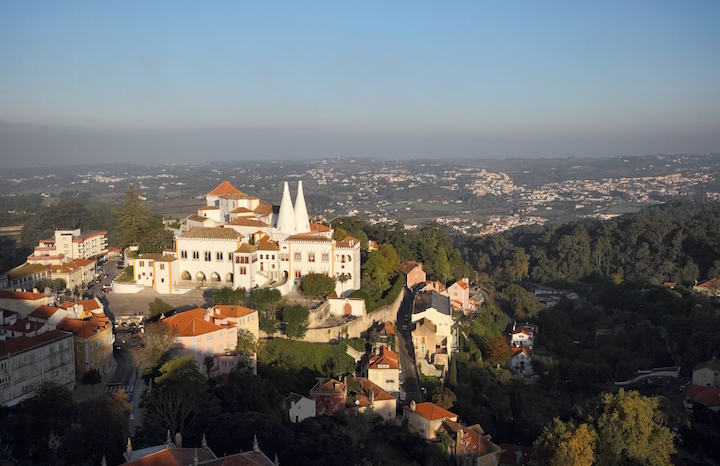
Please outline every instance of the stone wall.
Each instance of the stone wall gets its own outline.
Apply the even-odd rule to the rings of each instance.
[[[335,327],[313,328],[313,324],[317,325],[325,320],[329,314],[330,307],[327,303],[322,305],[317,311],[311,312],[310,320],[310,327],[302,341],[316,343],[326,343],[332,341],[339,341],[345,339],[361,337],[375,322],[396,321],[397,313],[407,290],[405,287],[393,303],[382,307],[370,313]],[[319,315],[321,312],[327,314],[323,318]]]

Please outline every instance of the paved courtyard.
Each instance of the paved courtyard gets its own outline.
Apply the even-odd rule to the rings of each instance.
[[[135,294],[118,294],[111,292],[99,297],[104,304],[106,313],[113,316],[121,316],[148,315],[150,304],[158,298],[174,307],[179,311],[184,311],[199,307],[206,308],[212,306],[212,290],[193,289],[183,295],[163,295],[158,293],[151,289],[145,289],[140,292]]]

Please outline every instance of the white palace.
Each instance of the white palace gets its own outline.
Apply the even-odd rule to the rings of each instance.
[[[235,288],[276,287],[283,294],[297,288],[303,276],[314,272],[335,278],[337,296],[346,296],[360,287],[360,241],[351,237],[338,241],[333,240],[333,230],[323,225],[310,223],[300,180],[294,207],[287,181],[284,186],[283,196],[279,207],[263,203],[257,198],[243,193],[225,181],[206,195],[206,206],[200,208],[197,215],[191,215],[182,221],[181,229],[176,230],[175,250],[159,254],[145,254],[134,259],[134,273],[137,284],[153,288],[160,293],[168,294],[180,292],[184,289],[201,286],[229,286]]]

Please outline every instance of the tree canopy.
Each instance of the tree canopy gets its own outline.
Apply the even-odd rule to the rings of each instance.
[[[313,297],[318,297],[329,296],[335,292],[335,280],[331,277],[324,275],[325,274],[310,273],[302,277],[300,285],[300,289],[307,295]]]

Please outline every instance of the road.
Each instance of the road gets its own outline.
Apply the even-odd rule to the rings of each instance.
[[[410,316],[412,313],[414,294],[407,291],[398,311],[396,334],[398,352],[400,356],[400,362],[402,366],[403,388],[407,397],[406,402],[408,403],[412,400],[418,403],[423,401],[422,393],[414,355],[414,350],[410,333],[411,329],[410,321],[405,322],[405,315]],[[402,330],[403,325],[407,325],[407,330]]]

